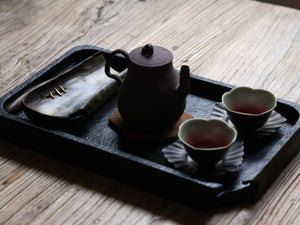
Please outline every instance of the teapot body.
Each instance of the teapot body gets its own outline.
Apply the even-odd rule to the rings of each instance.
[[[151,71],[141,71],[141,73],[130,73],[130,66],[126,78],[121,85],[118,97],[118,107],[123,120],[131,127],[137,130],[148,132],[167,129],[173,125],[181,116],[185,108],[186,102],[185,98],[178,99],[175,95],[179,82],[179,74],[174,70],[165,71],[163,74]]]
[[[186,105],[186,99],[189,89],[189,69],[186,65],[181,71],[180,74],[175,70],[172,64],[172,57],[171,53],[161,60],[154,59],[155,66],[146,65],[142,60],[150,60],[141,58],[142,59],[135,60],[134,51],[139,52],[140,49],[136,49],[125,57],[128,59],[128,70],[124,80],[122,80],[118,96],[118,107],[121,117],[128,127],[141,132],[150,132],[161,131],[169,128],[176,123],[183,113]],[[167,50],[160,47],[154,46],[154,52],[165,51]]]

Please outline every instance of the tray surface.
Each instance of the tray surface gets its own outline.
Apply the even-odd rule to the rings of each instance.
[[[30,121],[22,110],[12,113],[6,111],[6,107],[29,87],[51,77],[69,67],[77,61],[84,59],[101,49],[94,46],[78,46],[67,53],[41,71],[0,99],[1,106],[0,111],[0,127],[1,136],[18,143],[38,149],[46,153],[113,177],[179,201],[204,208],[256,199],[263,193],[281,171],[298,151],[297,145],[300,145],[299,130],[300,125],[299,118],[300,106],[294,103],[278,99],[278,105],[275,110],[287,119],[286,123],[273,134],[262,138],[258,141],[251,138],[244,139],[244,147],[245,153],[243,163],[238,171],[217,177],[206,178],[187,174],[173,167],[163,156],[162,149],[171,142],[152,142],[146,143],[136,142],[130,142],[119,136],[108,124],[108,119],[117,109],[117,97],[113,96],[100,108],[79,126],[75,128],[59,130],[45,127]],[[216,103],[221,101],[222,94],[230,90],[232,86],[197,76],[191,75],[191,91],[187,98],[186,111],[197,118],[209,118]],[[123,58],[117,57],[114,63],[115,70],[122,71],[126,66]],[[102,49],[108,55],[108,50]]]

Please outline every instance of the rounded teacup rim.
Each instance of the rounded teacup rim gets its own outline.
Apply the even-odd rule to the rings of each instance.
[[[179,140],[183,142],[183,143],[191,148],[191,149],[199,151],[213,151],[222,150],[228,148],[236,141],[237,137],[237,132],[235,128],[230,126],[225,122],[219,119],[206,119],[196,118],[192,118],[183,122],[179,127],[178,132],[178,136]],[[193,146],[188,143],[181,137],[181,133],[182,127],[186,124],[191,122],[192,121],[200,121],[209,123],[211,122],[215,122],[219,123],[223,125],[234,133],[234,136],[230,142],[226,145],[218,147],[210,148],[198,148]]]
[[[222,103],[226,109],[227,110],[233,113],[250,116],[256,117],[259,116],[266,114],[275,109],[277,105],[277,101],[275,95],[271,92],[265,89],[257,88],[253,88],[245,86],[238,86],[240,87],[235,87],[230,90],[231,91],[225,92],[222,96]],[[235,110],[230,109],[225,103],[224,99],[228,96],[233,94],[235,92],[241,90],[249,90],[253,92],[258,91],[263,92],[270,95],[272,97],[273,101],[272,107],[271,107],[267,110],[262,112],[262,113],[257,114],[240,112]]]

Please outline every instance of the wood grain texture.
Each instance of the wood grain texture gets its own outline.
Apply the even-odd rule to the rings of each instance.
[[[277,97],[300,103],[300,10],[249,0],[164,0],[133,0],[129,1],[113,0],[64,0],[60,1],[50,0],[37,1],[31,0],[0,0],[0,97],[8,92],[68,50],[77,45],[89,44],[111,49],[123,48],[129,51],[136,47],[149,43],[164,46],[174,53],[174,64],[177,69],[183,64],[188,64],[194,74],[235,85],[244,85],[271,90]],[[110,179],[76,167],[14,144],[0,140],[0,224],[230,224],[299,224],[300,218],[300,154],[289,164],[263,196],[254,204],[246,204],[223,208],[207,212],[193,209]]]

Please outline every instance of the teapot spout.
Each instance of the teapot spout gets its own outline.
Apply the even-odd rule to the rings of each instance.
[[[179,86],[177,90],[177,96],[180,100],[180,98],[185,98],[189,92],[190,90],[190,70],[189,66],[185,65],[182,65],[180,71],[180,82]]]

